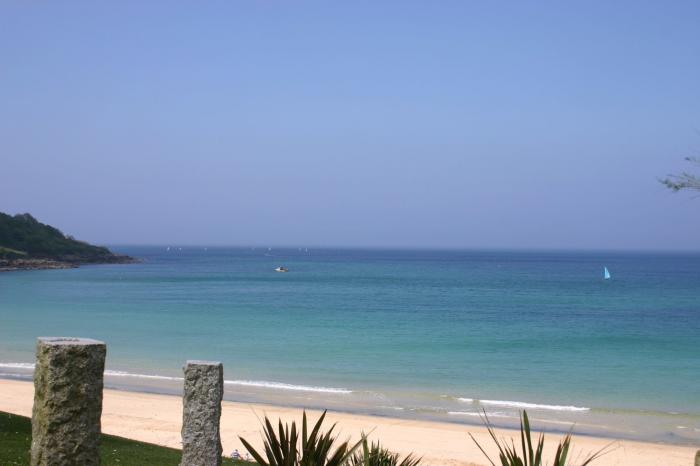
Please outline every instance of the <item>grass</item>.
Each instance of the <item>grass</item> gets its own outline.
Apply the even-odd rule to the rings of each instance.
[[[26,252],[0,246],[0,255],[5,254],[14,254],[22,256],[26,256],[27,254]]]
[[[101,465],[106,466],[162,466],[178,466],[181,459],[181,451],[179,450],[108,435],[103,435],[101,445]],[[0,465],[6,466],[13,465],[28,465],[31,440],[31,420],[26,417],[0,412]],[[223,465],[232,465],[251,466],[255,464],[242,461],[235,461],[229,458],[224,458]]]
[[[1,246],[0,247],[0,259],[7,260],[11,260],[15,259],[26,258],[27,254],[26,252],[13,249]]]

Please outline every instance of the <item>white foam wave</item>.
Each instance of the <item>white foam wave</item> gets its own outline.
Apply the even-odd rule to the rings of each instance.
[[[482,413],[473,412],[453,411],[448,411],[448,415],[458,416],[481,417]],[[489,413],[488,416],[490,418],[510,418],[514,419],[517,417],[500,413]]]
[[[385,409],[399,411],[404,411],[405,409],[404,407],[396,406],[378,406],[377,408],[381,409]]]
[[[131,373],[122,371],[109,370],[105,370],[103,374],[107,376],[122,377],[129,377],[145,379],[165,380],[174,381],[182,381],[185,380],[181,377],[176,377],[156,375],[140,374]]]
[[[478,402],[479,404],[489,406],[504,407],[521,409],[544,410],[577,412],[580,412],[590,411],[590,408],[586,407],[540,404],[515,401],[497,400],[477,400],[470,398],[458,398],[459,401],[470,403]]]
[[[352,390],[340,388],[317,386],[310,386],[289,384],[280,382],[245,380],[224,380],[225,385],[232,385],[263,388],[283,390],[325,393],[340,394],[351,394]],[[118,377],[127,377],[140,379],[163,380],[180,382],[184,380],[182,377],[177,377],[158,375],[141,374],[115,370],[105,370],[105,376]],[[0,368],[33,370],[36,366],[31,363],[22,363],[4,362],[0,364]]]
[[[480,400],[481,404],[496,406],[517,408],[520,409],[536,409],[560,411],[570,411],[581,412],[591,410],[587,407],[583,407],[559,405],[553,405],[529,403],[513,401],[489,400]]]
[[[331,393],[348,394],[353,392],[351,390],[329,387],[323,387],[296,385],[278,382],[243,380],[224,380],[225,385],[232,385],[253,387],[286,390],[315,392],[326,393]],[[120,371],[106,370],[105,375],[121,377],[130,377],[146,379],[166,380],[173,381],[183,381],[183,377],[175,377],[156,375],[137,374]]]
[[[6,368],[25,369],[29,369],[33,370],[35,366],[35,364],[31,363],[17,363],[9,362],[11,363],[0,362],[0,367]]]
[[[243,380],[225,380],[224,383],[230,385],[234,385],[285,390],[298,391],[341,394],[348,394],[352,393],[352,390],[342,388],[338,388],[317,386],[312,386],[296,385],[278,382],[244,380]]]

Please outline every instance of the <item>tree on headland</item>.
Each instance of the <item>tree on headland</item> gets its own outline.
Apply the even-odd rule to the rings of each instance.
[[[658,180],[664,185],[675,192],[685,190],[700,191],[700,178],[697,176],[688,172],[683,172],[678,175],[668,175],[666,178]],[[686,160],[694,164],[700,165],[700,159],[692,157],[687,157]]]

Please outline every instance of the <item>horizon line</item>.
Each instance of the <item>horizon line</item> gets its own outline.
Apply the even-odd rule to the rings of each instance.
[[[603,247],[599,248],[577,247],[514,247],[492,246],[421,246],[349,245],[316,245],[312,246],[261,244],[188,243],[181,243],[173,242],[171,243],[102,243],[108,247],[151,247],[165,248],[169,247],[188,248],[221,248],[244,249],[267,249],[265,248],[288,250],[311,249],[320,250],[353,250],[376,251],[380,250],[389,251],[435,251],[458,252],[586,252],[594,253],[596,252],[607,253],[649,253],[700,254],[700,248],[695,250],[688,249],[628,248],[615,248]]]

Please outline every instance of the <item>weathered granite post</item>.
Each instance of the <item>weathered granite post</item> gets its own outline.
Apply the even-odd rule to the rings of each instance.
[[[181,466],[220,466],[222,461],[222,449],[220,437],[220,427],[221,405],[223,394],[223,366],[220,362],[198,361],[187,361],[184,371],[184,387],[183,410],[182,441],[183,452]]]
[[[101,428],[103,377],[106,352],[106,345],[102,342],[90,339],[57,337],[40,337],[37,342],[34,381],[35,392],[32,414],[31,466],[76,465],[100,465],[100,455],[99,451]]]

